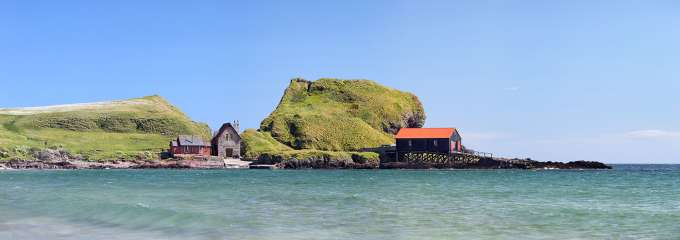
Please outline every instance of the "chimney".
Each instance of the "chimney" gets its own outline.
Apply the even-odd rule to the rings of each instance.
[[[239,120],[238,122],[238,120],[234,120],[232,123],[232,125],[236,131],[236,132],[240,132]]]

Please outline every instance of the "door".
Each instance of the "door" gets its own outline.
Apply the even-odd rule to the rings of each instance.
[[[229,158],[233,157],[233,148],[226,148],[225,151],[225,157]]]

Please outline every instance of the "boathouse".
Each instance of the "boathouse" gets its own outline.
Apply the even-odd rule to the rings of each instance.
[[[203,139],[199,136],[187,135],[180,135],[175,139],[170,142],[170,147],[169,151],[171,155],[180,154],[210,156],[211,152],[211,147],[209,144],[205,143]]]
[[[221,127],[215,134],[211,141],[212,148],[211,152],[213,156],[218,156],[222,158],[240,158],[241,144],[241,138],[239,134],[239,124],[237,120],[233,123],[224,123]]]
[[[456,128],[401,128],[396,136],[396,150],[398,153],[419,152],[442,153],[449,153],[447,154],[463,152],[461,137]]]

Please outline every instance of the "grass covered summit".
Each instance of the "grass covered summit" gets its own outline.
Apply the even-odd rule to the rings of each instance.
[[[323,78],[316,81],[309,81],[302,79],[292,79],[277,107],[260,125],[259,133],[247,132],[245,139],[246,151],[251,151],[251,157],[255,152],[279,151],[286,148],[301,150],[306,149],[337,152],[350,151],[356,151],[360,149],[394,143],[393,136],[401,127],[420,127],[424,126],[425,116],[423,106],[416,96],[410,93],[383,86],[373,81],[367,80],[344,80]]]
[[[32,159],[32,152],[44,148],[62,148],[73,154],[77,154],[89,160],[132,159],[143,157],[150,158],[156,158],[160,149],[166,148],[169,140],[179,134],[198,135],[208,139],[211,135],[210,130],[206,124],[194,122],[179,109],[168,102],[160,96],[149,96],[147,97],[116,101],[23,108],[0,109],[0,159]]]

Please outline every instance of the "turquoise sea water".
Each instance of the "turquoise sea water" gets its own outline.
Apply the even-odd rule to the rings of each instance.
[[[592,171],[462,170],[158,170],[67,170],[45,171],[0,171],[0,239],[390,239],[680,239],[680,165],[617,165],[614,170]]]

